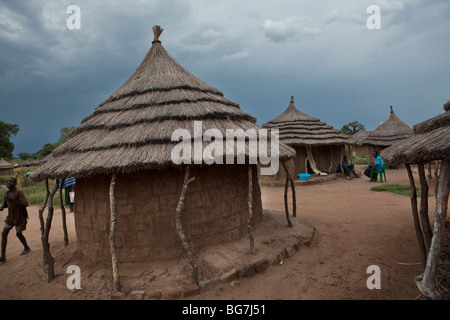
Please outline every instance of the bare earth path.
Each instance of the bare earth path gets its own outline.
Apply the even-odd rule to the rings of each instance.
[[[414,283],[414,277],[420,273],[420,256],[414,230],[409,197],[385,192],[370,191],[371,187],[380,183],[370,183],[366,177],[349,181],[341,178],[320,184],[297,187],[297,218],[292,218],[294,223],[298,219],[304,219],[317,229],[310,247],[303,247],[292,257],[281,264],[268,268],[264,273],[248,278],[241,278],[231,284],[221,285],[189,298],[194,300],[221,299],[225,300],[240,299],[272,300],[279,299],[310,299],[314,300],[333,299],[400,299],[413,300],[421,296]],[[50,283],[45,282],[46,277],[41,267],[42,250],[38,217],[38,206],[29,208],[30,219],[25,235],[32,249],[31,253],[25,256],[18,256],[22,249],[14,233],[10,232],[7,253],[7,263],[0,265],[0,299],[107,299],[107,295],[98,286],[89,282],[89,275],[83,274],[82,289],[75,293],[65,287],[68,275],[64,273],[70,262],[61,262],[59,258],[61,254],[71,255],[77,250],[73,218],[73,213],[68,213],[69,247],[63,247],[60,209],[56,208],[50,238],[52,253],[56,261],[56,279]],[[283,197],[284,187],[262,187],[263,209],[283,211]],[[365,272],[370,265],[378,265],[381,270],[381,290],[369,290],[365,284],[369,275]],[[387,170],[388,184],[408,184],[406,170]],[[434,211],[434,198],[430,198],[430,211]],[[5,210],[0,217],[4,220]]]

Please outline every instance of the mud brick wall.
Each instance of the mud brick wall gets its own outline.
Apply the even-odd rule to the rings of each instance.
[[[144,171],[128,175],[118,175],[115,192],[117,212],[116,235],[116,244],[119,261],[152,261],[170,259],[186,255],[176,230],[176,209],[181,192],[185,172],[177,168],[162,170]],[[248,203],[248,165],[221,165],[219,166],[191,167],[190,175],[196,179],[189,184],[182,213],[183,228],[190,246],[193,251],[202,247],[235,240],[247,235]],[[109,198],[110,176],[93,176],[95,177],[77,179],[75,207],[75,223],[78,246],[84,256],[96,261],[107,261],[111,259],[109,248],[110,215]],[[256,229],[262,219],[262,211],[261,196],[257,176],[256,166],[253,166],[254,177],[253,184],[253,214],[255,218],[253,224]]]

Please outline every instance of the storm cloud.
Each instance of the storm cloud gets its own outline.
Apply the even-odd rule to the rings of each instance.
[[[221,90],[227,98],[240,104],[241,108],[256,117],[259,125],[268,122],[286,109],[292,94],[299,109],[339,129],[350,121],[359,121],[370,131],[388,118],[390,104],[399,118],[411,126],[442,112],[442,105],[450,99],[449,64],[450,3],[444,0],[334,1],[213,0],[109,1],[30,1],[21,0],[0,2],[0,101],[2,121],[19,124],[21,131],[12,139],[16,147],[14,153],[39,151],[45,143],[58,141],[61,127],[76,126],[133,73],[151,46],[153,25],[160,25],[165,29],[160,39],[168,52],[184,67],[199,78]],[[369,15],[366,11],[370,5],[378,5],[381,11],[381,30],[369,30],[366,25]],[[66,10],[71,5],[78,5],[81,11],[81,29],[70,30],[65,23],[70,15]]]

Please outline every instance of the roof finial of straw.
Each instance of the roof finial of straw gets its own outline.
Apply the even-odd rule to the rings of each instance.
[[[294,96],[291,96],[291,101],[289,102],[294,103]]]
[[[392,105],[390,107],[390,112],[391,114],[394,113]]]
[[[448,100],[443,106],[443,107],[446,112],[450,111],[450,100]]]
[[[152,43],[156,42],[160,42],[159,37],[162,33],[164,29],[159,26],[160,25],[156,25],[152,27],[154,35],[154,41]]]

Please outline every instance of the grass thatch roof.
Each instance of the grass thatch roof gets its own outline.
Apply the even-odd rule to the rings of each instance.
[[[358,146],[362,145],[363,144],[365,139],[368,137],[369,133],[368,131],[363,128],[362,128],[355,133],[349,137],[349,141],[354,144]]]
[[[390,115],[387,121],[380,124],[376,129],[369,133],[368,137],[361,143],[365,143],[376,146],[387,147],[399,141],[407,138],[412,135],[413,131],[410,127],[399,119],[395,114],[393,110],[392,106],[390,106]]]
[[[397,143],[382,151],[382,156],[385,161],[391,164],[398,165],[404,163],[408,163],[412,164],[422,162],[427,162],[435,160],[441,160],[445,159],[450,160],[450,109],[443,106],[446,112],[442,114],[422,122],[414,126],[414,135],[407,139]]]
[[[202,121],[203,132],[213,128],[221,131],[225,140],[226,129],[261,129],[256,124],[256,119],[241,109],[238,104],[225,98],[222,92],[197,78],[176,62],[162,46],[159,37],[163,29],[156,25],[154,28],[155,38],[149,51],[140,65],[125,83],[96,108],[92,114],[86,117],[72,133],[67,141],[56,149],[45,159],[46,161],[31,177],[36,180],[72,176],[76,177],[102,173],[119,172],[129,172],[152,168],[161,168],[172,165],[171,152],[178,141],[171,141],[172,132],[177,129],[187,129],[191,134],[193,144],[194,132],[194,120]],[[296,154],[293,149],[280,144],[280,158],[291,158]],[[227,150],[226,154],[233,152],[237,150]],[[204,146],[210,144],[205,142]]]
[[[302,112],[295,107],[293,95],[291,96],[291,100],[287,109],[279,116],[262,126],[265,128],[272,129],[279,129],[280,142],[293,146],[296,145],[330,145],[347,144],[349,143],[348,136],[344,134],[340,131],[314,117]]]
[[[13,165],[7,161],[3,159],[3,156],[0,160],[0,169],[8,169],[13,168]]]

